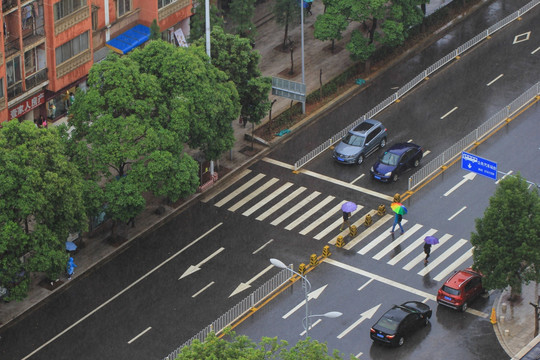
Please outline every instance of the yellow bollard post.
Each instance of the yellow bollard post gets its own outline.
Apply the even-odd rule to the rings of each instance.
[[[336,240],[336,247],[340,248],[344,246],[345,244],[344,240],[342,236],[338,236]]]
[[[331,254],[329,250],[329,246],[327,245],[323,247],[323,249],[322,256],[326,258],[330,256]]]
[[[400,194],[398,193],[396,193],[393,198],[393,202],[401,203],[399,202],[401,202]]]
[[[372,225],[372,219],[370,214],[367,214],[365,218],[364,225],[366,227],[368,227]]]
[[[314,266],[318,265],[318,258],[316,254],[312,254],[310,258],[310,266]]]
[[[303,263],[302,262],[299,266],[298,272],[302,275],[304,275],[306,270],[306,265]]]
[[[496,324],[497,323],[496,314],[495,308],[493,306],[490,318],[490,320],[492,324]]]
[[[353,225],[349,227],[349,236],[351,237],[355,237],[357,234],[357,227],[354,225]]]
[[[377,214],[382,217],[383,216],[386,214],[386,210],[385,205],[381,205],[383,204],[379,205]]]

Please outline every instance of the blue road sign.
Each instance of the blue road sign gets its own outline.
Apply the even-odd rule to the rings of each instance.
[[[461,168],[466,170],[485,176],[494,180],[497,180],[497,163],[491,161],[466,152],[462,152]]]

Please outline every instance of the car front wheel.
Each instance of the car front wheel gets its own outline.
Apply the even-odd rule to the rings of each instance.
[[[392,174],[391,178],[393,182],[396,182],[399,178],[398,174],[397,173],[393,173],[395,174]]]
[[[461,311],[464,312],[467,310],[468,306],[467,302],[464,302],[462,306],[461,307]]]
[[[419,165],[419,161],[417,158],[414,162],[413,166],[416,167],[420,166]]]
[[[362,155],[360,155],[357,160],[357,164],[360,165],[364,162],[364,156]]]
[[[429,318],[426,316],[424,320],[424,326],[428,326],[429,322]]]
[[[380,148],[384,148],[386,145],[386,138],[383,138],[380,142]]]

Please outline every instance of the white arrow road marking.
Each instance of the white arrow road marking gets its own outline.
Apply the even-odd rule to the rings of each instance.
[[[225,249],[222,246],[221,248],[217,250],[212,254],[200,262],[196,265],[195,266],[191,265],[189,267],[182,275],[178,280],[179,280],[200,270],[200,268],[202,265],[210,260],[222,251]]]
[[[318,289],[309,293],[308,296],[308,301],[312,300],[313,299],[317,299],[322,293],[324,291],[328,284],[326,284]],[[283,320],[287,318],[296,311],[305,305],[306,300],[304,300],[301,302],[292,309],[289,312],[282,316]]]
[[[365,320],[367,319],[371,319],[381,305],[382,304],[380,304],[366,311],[361,314],[359,319],[352,324],[350,326],[337,336],[338,339],[341,339],[351,331]]]
[[[445,197],[449,195],[458,188],[462,185],[467,181],[469,180],[473,180],[475,178],[476,174],[471,172],[471,173],[466,174],[461,181],[449,190],[444,194]]]
[[[247,289],[252,286],[250,284],[263,275],[273,267],[275,265],[269,265],[269,266],[260,272],[255,276],[245,283],[240,283],[237,287],[231,294],[229,298]]]

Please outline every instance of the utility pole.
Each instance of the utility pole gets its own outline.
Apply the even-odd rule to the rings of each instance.
[[[206,46],[206,50],[207,54],[211,62],[211,55],[210,34],[210,7],[209,0],[205,0],[205,32]],[[214,171],[214,164],[213,160],[210,160],[210,173],[213,179]]]

